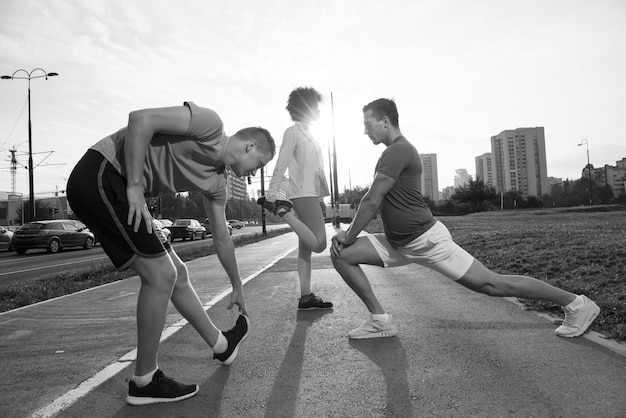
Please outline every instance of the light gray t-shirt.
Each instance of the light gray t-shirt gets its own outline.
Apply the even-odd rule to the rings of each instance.
[[[218,151],[227,139],[223,129],[223,123],[215,111],[197,106],[192,102],[185,102],[184,106],[189,108],[191,115],[189,127],[185,135],[156,134],[149,145],[144,165],[144,187],[147,196],[158,196],[177,192],[194,191],[204,194],[209,200],[226,203],[226,182],[225,165],[218,160]],[[89,148],[99,152],[125,177],[124,142],[126,138],[126,127],[101,140]]]

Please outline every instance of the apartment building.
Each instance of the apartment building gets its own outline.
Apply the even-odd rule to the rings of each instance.
[[[622,158],[621,160],[617,161],[615,167],[607,164],[603,167],[595,168],[591,167],[591,177],[599,187],[600,186],[608,185],[612,188],[614,197],[617,198],[622,195],[626,195],[626,158]],[[588,167],[585,167],[582,172],[583,179],[588,177]]]
[[[531,196],[540,197],[545,194],[549,193],[545,145],[544,127],[535,127],[533,128],[521,128],[503,131],[497,135],[491,137],[491,143],[493,163],[495,167],[494,186],[499,192],[518,191],[525,197]]]
[[[442,199],[445,200],[449,200],[455,192],[455,188],[452,186],[447,186],[449,187],[445,187],[442,191]]]
[[[476,180],[482,180],[486,186],[494,187],[494,175],[492,153],[485,153],[475,158],[475,164]]]
[[[456,175],[454,178],[454,186],[455,188],[460,187],[462,187],[469,183],[469,182],[472,178],[472,176],[468,174],[467,170],[463,168],[459,169],[455,169]]]
[[[232,171],[229,166],[228,170],[227,183],[227,194],[228,198],[241,199],[247,199],[247,186],[246,184],[247,178],[243,177],[237,177]]]
[[[423,171],[422,173],[421,190],[422,195],[429,197],[431,200],[436,201],[440,200],[440,197],[438,187],[437,154],[420,154],[422,162]]]

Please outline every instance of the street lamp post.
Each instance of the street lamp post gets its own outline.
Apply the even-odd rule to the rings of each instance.
[[[337,162],[336,143],[335,139],[334,118],[334,107],[333,94],[331,91],[331,110],[333,130],[333,171],[332,169],[334,175],[332,179],[333,184],[334,188],[334,199],[336,214],[334,225],[338,228],[340,227],[340,218],[338,192],[338,181]]]
[[[261,208],[261,213],[262,233],[263,235],[267,235],[266,224],[265,212],[263,208]],[[262,167],[260,172],[261,178],[261,196],[265,196],[264,175],[264,168]]]
[[[36,213],[34,195],[33,153],[32,148],[32,136],[31,113],[31,102],[30,83],[31,79],[42,78],[48,79],[48,77],[56,76],[59,74],[52,72],[48,73],[44,70],[40,68],[36,68],[29,72],[23,69],[16,70],[11,76],[5,75],[1,76],[0,78],[4,80],[13,79],[24,79],[28,80],[28,124],[29,146],[29,161],[28,165],[29,173],[29,197],[30,215],[31,221],[36,219]],[[36,71],[40,71],[44,74],[33,76],[32,74]],[[17,76],[15,75],[21,72],[26,73],[26,76]],[[22,214],[23,220],[25,216]]]
[[[577,145],[579,146],[586,145],[587,159],[587,167],[589,186],[589,205],[591,206],[593,205],[592,194],[592,190],[591,169],[589,155],[588,139],[584,139]]]

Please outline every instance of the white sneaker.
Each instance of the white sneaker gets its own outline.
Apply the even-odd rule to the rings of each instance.
[[[591,300],[584,295],[580,295],[583,300],[583,305],[577,309],[562,307],[565,315],[562,325],[555,330],[555,335],[562,337],[577,337],[583,334],[591,324],[600,312],[600,308]]]
[[[351,339],[366,339],[388,337],[394,337],[397,333],[397,326],[392,323],[392,319],[390,315],[388,321],[378,321],[371,318],[371,315],[369,320],[365,322],[359,327],[348,332],[348,337]]]

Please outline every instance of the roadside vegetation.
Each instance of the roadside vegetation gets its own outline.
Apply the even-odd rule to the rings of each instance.
[[[0,312],[3,312],[91,288],[135,276],[135,273],[129,270],[117,272],[109,260],[102,260],[90,266],[62,273],[45,276],[40,279],[19,282],[6,286],[0,286]],[[245,234],[232,236],[235,246],[240,246],[283,234],[290,231],[289,227],[267,230],[267,236],[260,233],[249,235]],[[177,249],[176,252],[184,262],[213,254],[213,245],[204,245],[198,247]]]
[[[596,302],[602,310],[591,329],[618,341],[626,341],[626,206],[613,205],[596,207],[483,212],[462,216],[444,216],[438,217],[449,229],[455,241],[489,268],[498,272],[532,276],[577,294],[585,294]],[[545,311],[562,316],[561,308],[549,303],[521,300],[526,309]],[[382,232],[380,221],[375,220],[368,225],[367,232]]]

